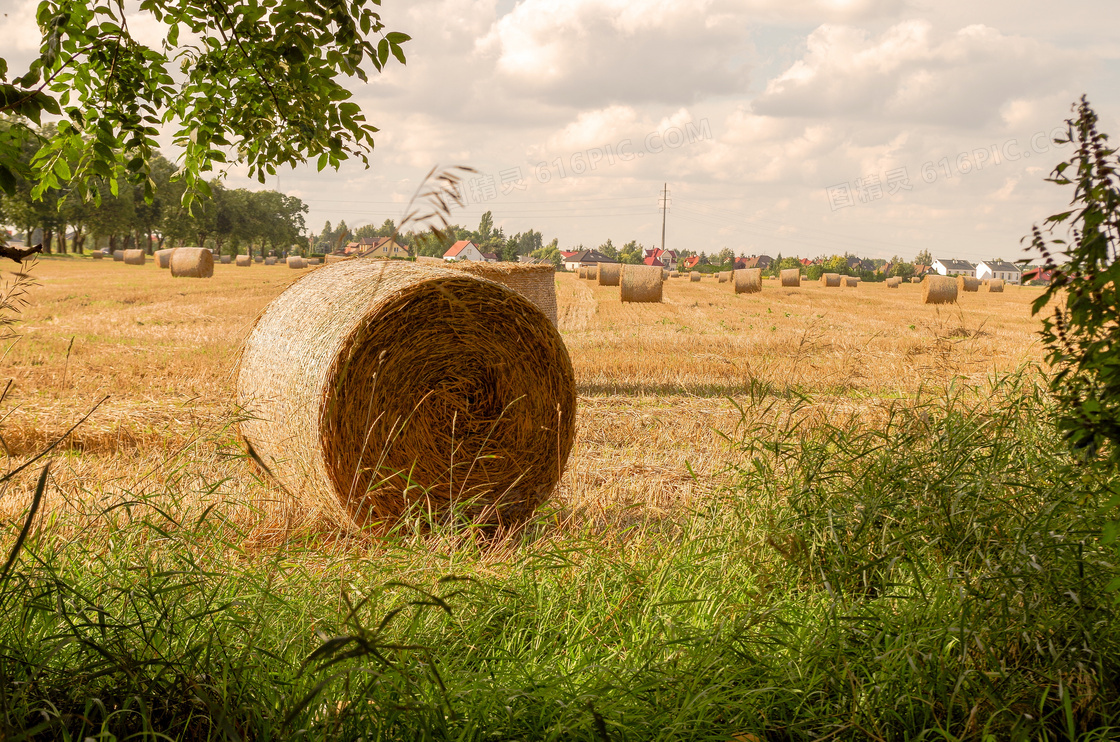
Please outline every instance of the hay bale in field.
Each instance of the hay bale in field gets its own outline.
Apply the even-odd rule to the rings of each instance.
[[[755,268],[748,269],[738,269],[733,272],[734,286],[734,290],[736,294],[752,293],[761,292],[762,288],[762,284],[761,269]]]
[[[233,258],[228,255],[222,255],[219,259],[220,264],[230,264],[233,262]]]
[[[168,269],[170,266],[170,261],[171,255],[174,251],[175,248],[166,248],[155,251],[154,255],[157,261],[159,268],[164,269]]]
[[[672,278],[676,278],[680,276],[680,275],[679,271],[675,270],[673,270],[669,272],[669,277]]]
[[[844,286],[849,287],[858,287],[860,284],[860,278],[856,277],[848,276],[844,276]]]
[[[104,253],[100,250],[95,250],[90,253],[90,257],[93,259],[99,260],[104,258]]]
[[[594,266],[589,266],[587,269],[587,279],[593,281],[597,281],[598,275],[598,265]]]
[[[111,253],[114,262],[123,262],[125,250],[116,250]]]
[[[348,259],[348,256],[330,255],[326,255],[324,260],[326,264],[329,264],[343,261]],[[426,262],[429,260],[433,260],[440,264],[446,262],[440,259],[417,258],[417,262]]]
[[[214,258],[212,252],[204,248],[192,247],[181,247],[174,250],[171,256],[169,268],[172,276],[177,277],[211,278],[213,274]]]
[[[663,282],[668,280],[669,276],[669,271],[666,269],[662,269],[662,280]],[[620,270],[620,274],[621,276],[621,272]]]
[[[240,254],[236,256],[235,263],[236,266],[245,267],[250,267],[252,264],[252,260],[251,256],[247,255],[240,255]]]
[[[912,284],[916,284],[921,283],[922,279],[918,277],[911,277],[910,281]]]
[[[988,289],[989,293],[1002,293],[1004,290],[1005,283],[1004,279],[993,278],[988,281]]]
[[[731,271],[720,271],[717,278],[718,283],[725,283],[730,281]]]
[[[411,507],[443,516],[454,503],[459,514],[489,523],[512,524],[525,520],[556,489],[574,440],[577,397],[573,367],[559,333],[539,309],[508,287],[458,271],[398,261],[353,260],[327,266],[298,280],[265,309],[246,341],[238,369],[237,402],[245,413],[238,431],[271,475],[290,492],[312,500],[342,523],[390,525]]]
[[[823,287],[840,287],[842,282],[842,277],[840,274],[832,273],[823,273],[820,279],[820,285]]]
[[[302,269],[307,267],[307,261],[303,258],[299,256],[291,256],[286,259],[286,263],[289,268],[294,269]]]
[[[276,265],[277,261],[278,260],[274,257],[269,256],[264,259],[264,264],[268,266]]]
[[[307,258],[306,261],[308,266],[318,266],[322,261],[318,258]]]
[[[620,281],[620,298],[622,302],[637,303],[658,303],[662,301],[663,285],[661,278],[661,269],[657,266],[635,265],[623,265]]]
[[[123,262],[127,265],[144,265],[146,261],[146,256],[144,250],[140,249],[125,250],[123,256]]]
[[[578,266],[578,279],[586,279],[587,275],[587,268],[584,266]]]
[[[801,276],[800,269],[796,268],[792,268],[788,269],[782,269],[780,272],[780,282],[783,287],[799,287],[801,282]]]
[[[598,277],[599,285],[608,286],[618,286],[620,283],[622,264],[614,263],[605,263],[599,266]]]
[[[963,292],[978,292],[979,288],[981,284],[980,280],[974,277],[959,275],[956,279],[958,291]]]
[[[265,259],[261,256],[256,256],[253,258],[253,262],[258,263],[263,263]]]
[[[506,286],[526,298],[547,315],[555,327],[557,323],[557,310],[555,276],[555,268],[550,264],[524,264],[505,262],[492,263],[488,262],[460,261],[453,264],[447,264],[447,268],[487,279]]]
[[[448,262],[439,257],[421,256],[417,256],[414,261],[419,264],[442,265],[446,264]],[[328,261],[326,262],[333,262],[329,260],[330,256],[328,256]]]
[[[956,302],[958,294],[958,283],[953,277],[930,274],[925,277],[922,283],[924,304],[943,304]]]
[[[891,277],[886,279],[885,283],[887,288],[898,288],[902,281],[901,277]]]
[[[702,274],[697,271],[690,271],[689,276],[690,282],[698,282],[701,280]]]

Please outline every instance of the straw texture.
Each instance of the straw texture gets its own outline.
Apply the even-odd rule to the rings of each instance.
[[[302,269],[307,267],[307,261],[303,258],[299,256],[289,256],[286,260],[287,266],[292,269]]]
[[[799,287],[801,283],[801,276],[800,269],[794,268],[784,269],[780,271],[780,282],[782,287]]]
[[[421,256],[415,257],[415,262],[419,264],[442,265],[448,264],[446,263],[448,262],[439,257]],[[326,262],[333,262],[329,260],[330,256],[328,256],[328,261]]]
[[[581,265],[578,270],[578,278],[583,279],[587,279],[587,267]]]
[[[170,261],[171,255],[174,251],[175,248],[167,248],[165,249],[157,250],[154,254],[160,268],[163,269],[168,269],[170,266]]]
[[[918,277],[911,277],[910,282],[914,284],[922,283],[922,279]]]
[[[718,283],[724,283],[729,282],[730,278],[730,271],[722,271],[718,273]]]
[[[235,261],[236,266],[246,267],[250,267],[252,264],[252,258],[248,255],[237,255]]]
[[[617,263],[605,263],[600,265],[598,275],[598,279],[599,285],[608,286],[618,286],[620,282],[622,265]]]
[[[555,268],[550,264],[522,264],[507,262],[492,263],[488,262],[460,261],[453,264],[446,264],[447,268],[491,280],[506,286],[524,296],[548,316],[553,325],[557,326],[557,310],[555,276]]]
[[[662,301],[663,285],[660,267],[643,265],[623,265],[620,281],[620,298],[622,302],[635,303],[658,303]]]
[[[326,255],[325,258],[325,263],[329,264],[343,261],[348,259],[348,256]],[[441,263],[445,262],[440,259],[426,259],[418,258],[416,262],[427,262],[427,260],[435,260]]]
[[[594,266],[590,266],[587,268],[586,279],[593,281],[597,281],[598,275],[598,265]]]
[[[902,281],[901,277],[891,277],[885,280],[887,288],[892,288],[890,289],[898,288]]]
[[[287,490],[309,499],[342,523],[390,524],[412,505],[440,515],[454,502],[461,513],[492,524],[522,521],[552,493],[562,473],[574,440],[576,401],[574,373],[562,339],[543,313],[520,295],[499,284],[462,273],[400,261],[351,260],[307,273],[264,310],[246,342],[239,365],[237,395],[246,417],[239,432],[260,461]]]
[[[123,252],[123,262],[127,265],[144,265],[146,261],[146,257],[144,251],[141,249],[131,249]]]
[[[854,288],[860,286],[860,278],[856,277],[848,276],[843,277],[844,282],[844,286]]]
[[[175,248],[171,256],[169,268],[173,277],[211,278],[213,274],[214,261],[213,254],[205,248],[191,247]]]
[[[1004,279],[992,278],[988,283],[988,291],[991,293],[1002,293],[1004,290],[1005,283]]]
[[[675,270],[673,270],[669,272],[669,276],[672,278],[676,278],[680,276],[680,275],[679,271]]]
[[[266,265],[276,265],[277,261],[278,260],[274,257],[266,257],[264,261],[265,266]]]
[[[953,277],[937,275],[927,275],[922,282],[923,304],[943,304],[956,302],[958,294],[958,283]]]
[[[734,290],[736,294],[753,293],[761,292],[762,286],[761,269],[755,268],[739,269],[733,272],[734,284]]]
[[[974,277],[961,275],[956,277],[957,287],[959,292],[978,292],[979,288],[981,284],[981,280]]]
[[[112,257],[115,262],[124,262],[124,256],[125,250],[117,250],[112,252]]]
[[[820,285],[824,287],[840,287],[842,278],[839,274],[833,273],[823,273],[820,279]]]
[[[690,271],[689,276],[690,282],[698,282],[702,279],[702,274],[697,271]]]

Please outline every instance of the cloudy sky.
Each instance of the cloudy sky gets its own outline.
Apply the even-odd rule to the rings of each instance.
[[[562,0],[383,0],[383,17],[389,28],[410,34],[407,66],[395,65],[355,91],[370,120],[381,129],[369,170],[350,165],[335,173],[307,168],[286,172],[267,185],[301,197],[311,207],[307,225],[317,232],[326,219],[353,227],[399,217],[418,180],[434,165],[468,164],[479,171],[466,190],[470,205],[455,214],[456,222],[473,227],[487,209],[508,234],[535,228],[564,247],[636,240],[650,247],[662,240],[658,193],[666,182],[671,195],[666,247],[807,256],[851,252],[870,257],[913,256],[922,248],[942,257],[1018,259],[1022,234],[1068,201],[1069,192],[1042,180],[1068,152],[1049,141],[1080,94],[1088,94],[1109,132],[1120,138],[1120,9],[1116,0],[1084,0],[1060,5],[1044,0]],[[5,26],[34,2],[0,0],[13,11]],[[233,171],[231,185],[253,185]]]

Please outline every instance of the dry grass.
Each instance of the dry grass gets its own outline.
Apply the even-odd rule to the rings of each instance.
[[[780,398],[805,393],[814,399],[811,415],[854,415],[874,423],[891,404],[910,404],[917,394],[935,394],[950,384],[979,387],[990,374],[1039,360],[1040,350],[1028,305],[1041,289],[1008,286],[1003,294],[968,293],[955,306],[924,306],[919,285],[864,284],[856,291],[829,291],[813,283],[790,289],[765,280],[761,294],[735,295],[729,283],[669,281],[661,304],[621,304],[618,288],[556,275],[559,326],[572,358],[580,400],[577,438],[562,485],[558,519],[576,523],[624,523],[691,505],[709,490],[711,479],[738,456],[718,431],[732,432],[739,420],[738,404],[753,416],[750,394]],[[45,260],[33,271],[42,285],[33,291],[20,328],[23,336],[4,356],[4,376],[14,379],[3,409],[9,414],[0,431],[14,461],[50,442],[106,395],[111,396],[76,433],[67,454],[54,467],[45,511],[99,512],[111,503],[134,502],[169,490],[192,493],[177,512],[199,512],[214,502],[227,503],[228,517],[246,532],[246,545],[270,545],[295,538],[330,537],[321,515],[299,499],[261,482],[241,457],[232,431],[234,367],[240,343],[267,302],[301,274],[280,265],[243,270],[218,264],[210,281],[177,281],[151,261],[139,268],[112,262]],[[8,520],[27,507],[29,481],[0,492],[0,519]],[[71,518],[65,528],[80,529],[82,518]]]

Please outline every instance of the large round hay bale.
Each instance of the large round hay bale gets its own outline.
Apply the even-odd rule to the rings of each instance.
[[[240,254],[236,256],[235,263],[236,266],[245,267],[250,267],[252,264],[252,260],[251,256],[247,255],[240,255]]]
[[[844,286],[856,288],[860,285],[860,277],[844,276]]]
[[[898,288],[902,281],[901,277],[891,277],[886,279],[885,283],[887,288],[891,289]]]
[[[840,287],[842,282],[842,277],[840,274],[832,273],[823,273],[820,279],[820,285],[824,287]]]
[[[958,294],[958,283],[953,277],[937,275],[927,275],[922,282],[923,304],[943,304],[956,302]]]
[[[146,256],[144,250],[140,249],[132,249],[124,251],[123,262],[127,265],[144,265],[146,261]]]
[[[488,262],[460,261],[453,264],[447,264],[447,268],[467,273],[499,283],[515,291],[530,301],[549,317],[554,326],[557,324],[557,310],[555,276],[555,268],[550,264],[524,264],[505,262],[492,263]]]
[[[800,269],[796,268],[790,268],[780,270],[780,278],[781,286],[786,287],[796,287],[800,286],[801,280],[801,274]]]
[[[417,256],[414,261],[419,264],[439,265],[443,265],[448,262],[443,259],[438,257],[422,256]],[[328,256],[326,262],[335,262],[330,259],[333,257],[337,260],[344,259],[344,256]]]
[[[220,264],[230,264],[233,262],[233,258],[228,255],[221,255],[219,259]]]
[[[289,256],[286,260],[287,266],[292,269],[302,269],[307,267],[307,261],[300,256]]]
[[[587,267],[583,266],[579,266],[578,271],[578,279],[587,279]]]
[[[993,278],[988,281],[988,289],[989,293],[1002,293],[1004,290],[1005,283],[1004,279]]]
[[[111,253],[114,262],[123,262],[125,250],[116,250]]]
[[[718,273],[718,283],[724,283],[729,282],[730,278],[730,271],[722,271]]]
[[[238,370],[237,403],[245,411],[238,429],[261,465],[290,492],[307,498],[341,522],[389,525],[408,510],[441,516],[454,504],[457,513],[488,523],[510,524],[525,520],[555,489],[573,444],[577,398],[573,368],[559,333],[538,307],[505,286],[464,273],[399,261],[353,260],[310,271],[267,306],[246,341]]]
[[[702,279],[702,274],[698,271],[690,271],[689,276],[690,282],[698,282]]]
[[[586,279],[593,281],[597,281],[598,275],[598,265],[593,266],[589,266],[587,270]]]
[[[981,283],[980,279],[970,276],[958,275],[956,279],[958,291],[963,292],[978,292]]]
[[[618,286],[620,282],[622,265],[617,263],[604,263],[599,266],[598,277],[599,285],[608,286]]]
[[[166,248],[155,251],[154,255],[158,263],[158,266],[162,269],[168,269],[170,266],[170,262],[171,254],[174,252],[175,248]]]
[[[755,268],[750,268],[746,269],[738,269],[733,272],[734,284],[734,290],[736,294],[752,293],[761,292],[762,288],[762,284],[761,269]]]
[[[625,265],[622,269],[620,280],[620,297],[622,302],[643,303],[658,303],[662,301],[663,283],[661,279],[661,270],[658,266],[636,265]]]
[[[264,259],[264,264],[268,266],[276,265],[277,261],[278,260],[274,257],[271,256]]]
[[[181,247],[174,250],[171,256],[169,268],[173,277],[211,278],[213,274],[214,260],[213,254],[209,249],[194,247]]]

